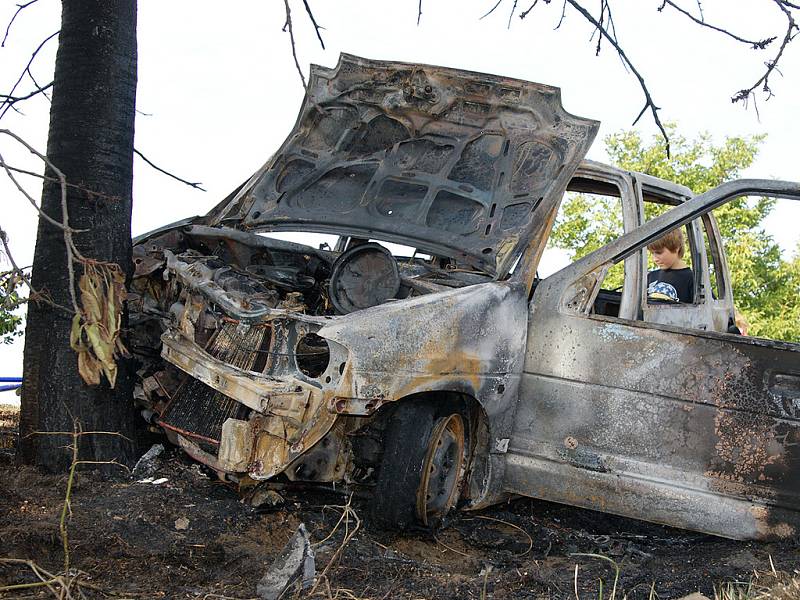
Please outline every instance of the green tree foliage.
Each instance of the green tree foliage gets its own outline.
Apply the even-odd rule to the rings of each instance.
[[[739,198],[714,211],[723,236],[737,308],[751,324],[750,333],[757,336],[800,342],[800,245],[792,261],[783,258],[779,247],[763,228],[763,221],[775,207],[775,199]],[[655,138],[648,144],[634,131],[615,133],[604,140],[612,163],[623,169],[642,172],[687,186],[698,194],[739,176],[755,159],[763,136],[726,138],[722,144],[716,146],[706,133],[692,140],[680,135],[672,123],[668,128],[672,144],[671,156],[667,158],[662,138]],[[623,231],[619,198],[575,193],[566,198],[550,240],[552,246],[569,251],[571,259],[577,259],[616,239]],[[612,268],[604,284],[605,289],[622,285],[622,264]],[[648,203],[646,207],[646,217],[651,218],[669,207]]]
[[[0,273],[0,343],[11,344],[17,336],[23,335],[21,327],[23,320],[19,313],[19,308],[26,300],[20,296],[23,280],[18,271],[13,270]],[[0,236],[5,236],[5,232],[0,231]]]
[[[0,273],[0,342],[7,344],[13,343],[15,337],[22,334],[21,326],[22,322],[22,317],[15,313],[22,303],[22,299],[19,295],[19,290],[21,282],[20,278],[13,272]]]

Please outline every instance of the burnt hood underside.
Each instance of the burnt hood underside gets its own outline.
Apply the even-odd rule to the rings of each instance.
[[[555,210],[570,177],[592,143],[599,123],[574,117],[562,109],[559,89],[524,81],[440,67],[368,60],[343,54],[334,70],[313,65],[305,99],[293,131],[273,158],[229,201],[211,212],[209,222],[247,229],[331,232],[396,241],[465,262],[498,276],[506,273],[539,223]]]

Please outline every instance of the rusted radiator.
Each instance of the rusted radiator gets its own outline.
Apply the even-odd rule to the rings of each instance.
[[[268,360],[272,329],[269,324],[261,324],[247,328],[242,331],[238,323],[224,321],[206,348],[207,352],[216,358],[235,367],[258,372],[263,372]]]
[[[229,418],[244,418],[250,409],[188,375],[166,407],[160,418],[160,425],[190,438],[206,450],[215,454],[221,438],[222,424]],[[262,371],[266,365],[271,331],[269,327],[252,327],[243,332],[239,331],[236,323],[224,322],[206,347],[206,351],[216,358],[236,367],[248,370]]]

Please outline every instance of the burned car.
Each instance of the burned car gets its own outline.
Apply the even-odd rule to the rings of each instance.
[[[735,316],[725,257],[711,209],[748,192],[800,198],[800,185],[757,180],[730,183],[697,197],[675,184],[583,160],[599,124],[566,113],[556,87],[439,67],[367,60],[344,54],[335,68],[314,67],[294,131],[267,164],[207,215],[165,227],[136,239],[130,300],[133,347],[141,363],[137,398],[147,419],[190,455],[230,481],[275,480],[342,484],[370,489],[372,516],[384,526],[439,525],[452,508],[476,509],[515,495],[531,496],[735,538],[766,538],[794,536],[800,523],[800,346],[726,333]],[[536,270],[566,189],[613,194],[619,198],[626,232],[619,240],[541,281]],[[645,245],[675,227],[686,227],[696,282],[694,303],[670,306],[649,305],[646,296]],[[328,234],[333,242],[320,246],[279,239],[282,232]],[[624,286],[613,291],[602,288],[605,273],[615,262],[624,266]],[[675,208],[645,222],[643,203],[658,202]]]

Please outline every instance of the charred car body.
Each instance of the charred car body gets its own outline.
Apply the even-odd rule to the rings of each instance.
[[[748,192],[800,198],[800,185],[763,181],[735,182],[693,199],[686,188],[582,160],[599,125],[564,112],[557,89],[517,80],[436,67],[372,61],[344,55],[334,70],[315,66],[296,126],[272,160],[207,215],[169,226],[139,238],[133,252],[136,271],[129,302],[141,377],[137,395],[146,416],[189,454],[229,479],[331,482],[371,486],[374,518],[388,526],[437,525],[454,505],[476,509],[517,493],[737,538],[791,537],[800,525],[800,421],[800,350],[798,346],[726,334],[733,317],[732,293],[711,208]],[[616,194],[621,200],[626,236],[540,282],[535,272],[566,188]],[[696,274],[695,303],[657,307],[646,304],[644,246],[672,228],[686,225]],[[318,248],[261,235],[283,231],[335,234],[333,246]],[[601,290],[604,272],[617,261],[625,265],[623,290]],[[672,211],[645,223],[642,206],[647,200],[676,205]],[[402,244],[409,251],[391,254],[392,244]]]

